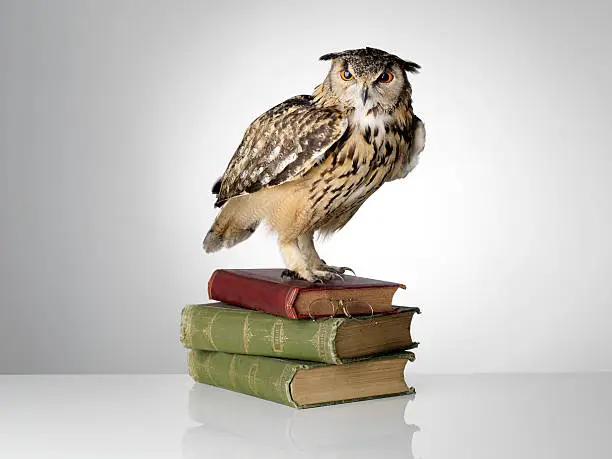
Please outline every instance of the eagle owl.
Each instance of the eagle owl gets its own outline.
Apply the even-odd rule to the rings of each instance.
[[[415,166],[425,143],[425,128],[421,120],[412,112],[412,90],[406,74],[417,72],[420,66],[378,49],[368,48],[325,54],[320,60],[331,60],[331,68],[325,80],[309,95],[296,96],[272,108],[252,122],[223,175],[212,188],[217,197],[215,206],[222,208],[203,242],[203,247],[207,253],[232,246],[248,238],[263,220],[277,233],[280,250],[287,268],[285,274],[312,282],[329,280],[341,276],[348,268],[327,265],[318,255],[313,240],[314,232],[325,234],[337,231],[349,221],[366,199],[386,182],[405,177]]]

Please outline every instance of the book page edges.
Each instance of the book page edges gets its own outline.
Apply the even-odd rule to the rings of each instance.
[[[395,393],[384,394],[372,396],[347,399],[314,404],[299,405],[294,399],[291,393],[291,384],[299,371],[303,369],[309,369],[328,365],[324,363],[304,362],[304,366],[297,368],[289,382],[289,395],[294,407],[299,409],[303,409],[319,407],[339,404],[383,398],[409,394],[413,394],[416,392],[414,387],[410,386],[407,386],[407,390]],[[367,360],[372,360],[390,358],[403,358],[407,359],[407,362],[415,362],[416,356],[412,351],[403,351],[371,357],[364,359],[355,359],[352,361]]]
[[[334,401],[316,404],[299,405],[294,406],[298,409],[304,409],[343,404],[362,401],[372,400],[397,396],[414,394],[416,391],[414,387],[408,385],[408,389],[405,391],[394,393],[384,394],[373,396]]]

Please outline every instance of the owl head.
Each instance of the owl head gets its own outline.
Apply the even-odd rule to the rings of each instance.
[[[388,112],[392,111],[400,102],[406,98],[410,99],[411,88],[407,78],[407,72],[418,73],[419,65],[378,49],[367,47],[362,49],[349,50],[326,54],[320,57],[321,60],[332,60],[332,65],[330,71],[324,83],[327,92],[342,103],[347,108],[353,108],[357,110],[369,110],[374,108]]]

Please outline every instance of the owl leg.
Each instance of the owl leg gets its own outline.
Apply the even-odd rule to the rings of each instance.
[[[279,244],[282,257],[288,269],[283,272],[283,277],[287,277],[306,280],[310,282],[321,282],[323,279],[315,274],[309,267],[305,258],[299,248],[297,240],[291,241],[281,241]]]
[[[319,256],[314,245],[313,237],[314,233],[312,231],[307,233],[303,234],[298,237],[298,244],[300,251],[304,256],[308,265],[314,268],[322,266],[324,263]]]
[[[315,274],[329,280],[334,278],[343,280],[342,274],[348,270],[353,271],[352,269],[344,267],[336,267],[327,265],[319,256],[314,245],[313,237],[314,233],[310,232],[300,235],[298,238],[298,244],[300,250],[304,256],[309,267]]]

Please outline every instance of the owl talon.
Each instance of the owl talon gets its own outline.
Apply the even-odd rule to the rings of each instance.
[[[334,272],[330,270],[326,269],[326,267],[321,267],[311,270],[315,276],[320,278],[324,281],[328,281],[337,280],[343,281],[344,279],[340,273]]]
[[[320,269],[326,271],[341,275],[347,273],[345,272],[350,271],[355,277],[356,273],[352,268],[348,267],[339,267],[331,266],[324,264],[324,265],[320,267]]]

